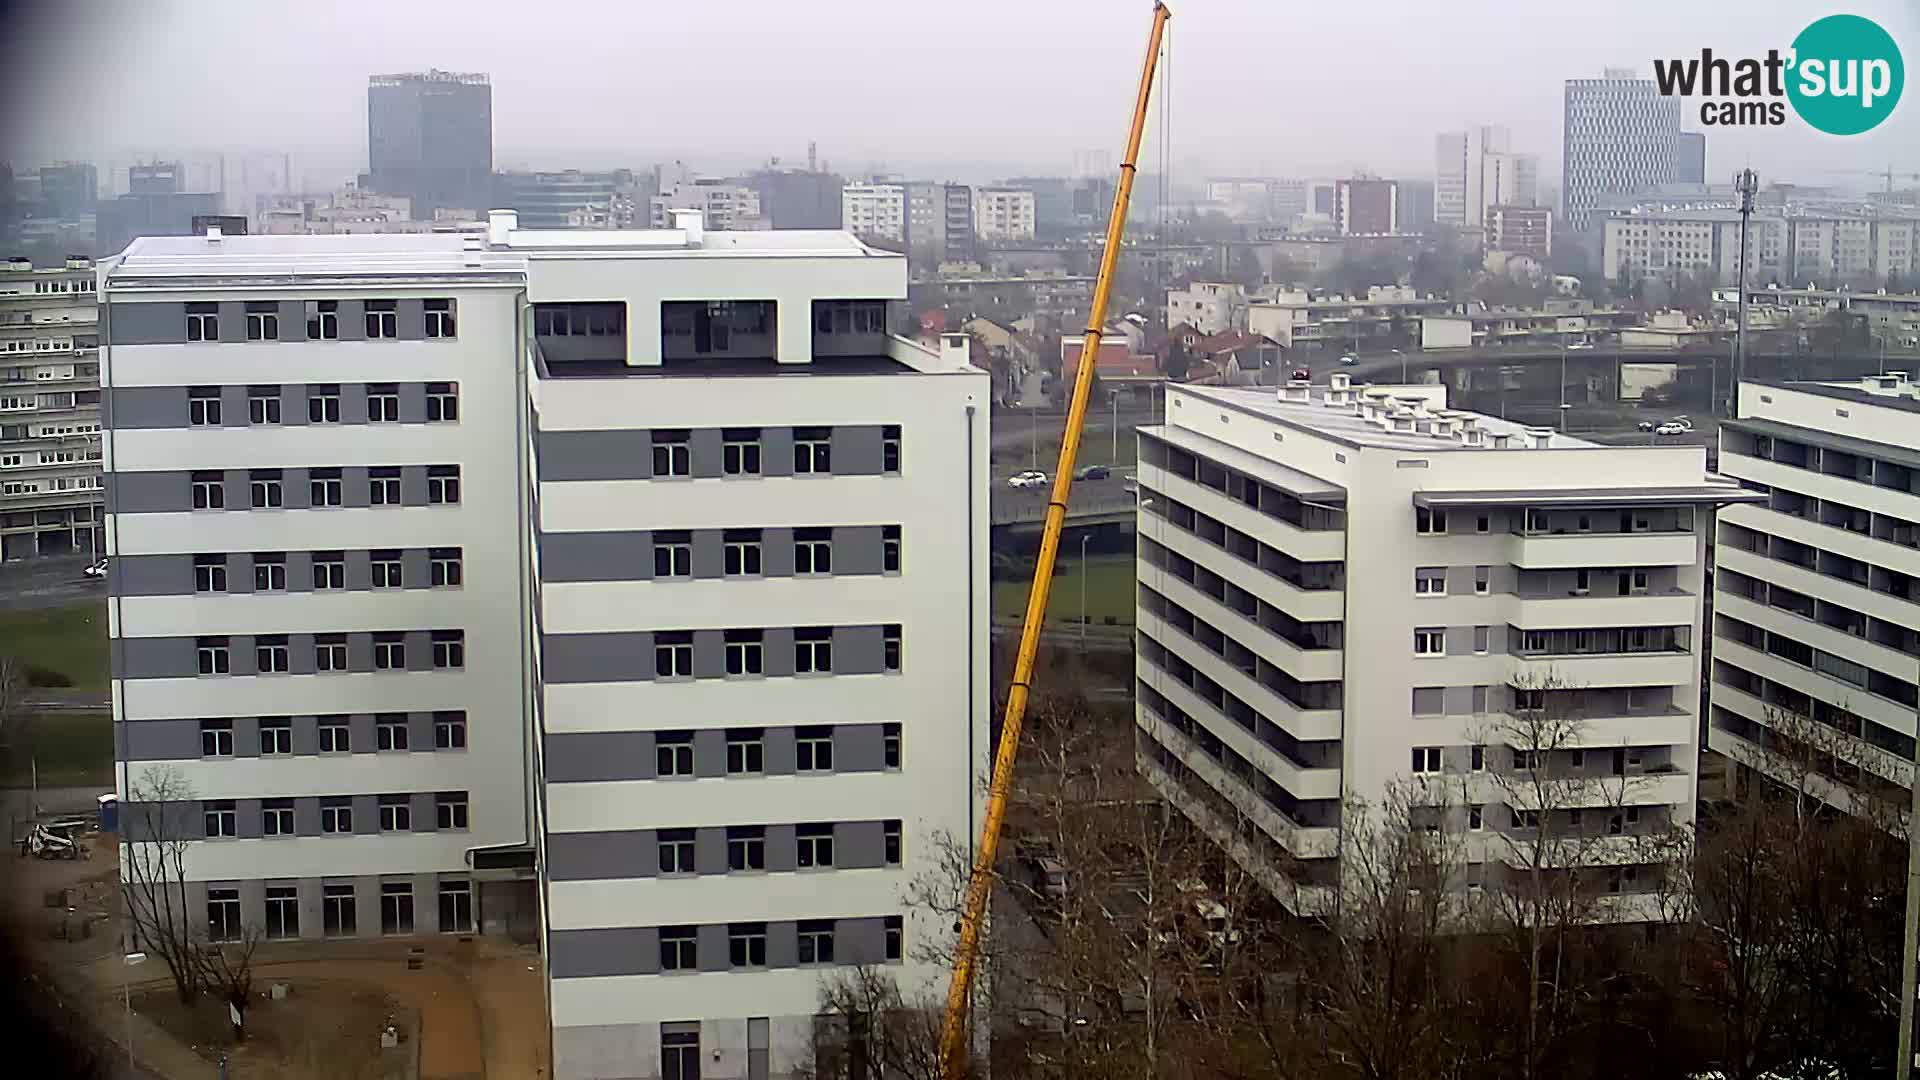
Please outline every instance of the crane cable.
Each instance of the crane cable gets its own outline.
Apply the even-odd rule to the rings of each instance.
[[[1057,555],[1115,270],[1118,261],[1155,74],[1170,13],[1164,2],[1155,0],[1153,22],[1088,317],[1037,560],[987,796],[985,817],[966,891],[941,1034],[940,1053],[941,1074],[948,1080],[960,1080],[967,1057],[968,1015],[980,936],[992,883],[1003,821]]]

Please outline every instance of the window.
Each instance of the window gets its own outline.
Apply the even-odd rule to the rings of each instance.
[[[884,573],[897,574],[901,569],[901,527],[897,525],[882,526],[882,569]]]
[[[663,679],[676,678],[691,678],[693,674],[692,632],[679,631],[675,632],[657,632],[654,636],[655,668],[656,676]]]
[[[253,554],[254,589],[261,592],[274,591],[287,591],[286,565],[286,557],[284,553],[270,552],[262,552]]]
[[[227,591],[227,575],[226,556],[218,554],[196,554],[194,558],[195,592],[200,593],[222,593]]]
[[[351,883],[337,884],[323,884],[323,933],[329,937],[353,936],[357,931],[356,909],[354,887]]]
[[[687,531],[657,531],[653,535],[654,577],[658,579],[691,577],[691,536]]]
[[[1575,581],[1573,591],[1575,595],[1587,595],[1590,591],[1590,571],[1586,569],[1577,569],[1575,573]]]
[[[750,676],[763,674],[763,631],[741,629],[724,631],[726,673],[731,676]]]
[[[369,561],[371,586],[376,589],[402,589],[404,578],[402,554],[399,549],[374,549],[369,554]]]
[[[460,501],[460,468],[456,465],[437,465],[428,467],[427,488],[428,504],[457,505]]]
[[[412,934],[414,928],[414,911],[412,887],[411,882],[383,882],[381,886],[381,907],[382,933],[392,935]]]
[[[280,388],[276,386],[249,386],[248,391],[248,413],[249,423],[253,425],[277,425],[282,422]]]
[[[260,755],[265,756],[286,756],[292,753],[291,739],[292,727],[291,717],[261,717],[258,722]]]
[[[1476,772],[1481,772],[1485,770],[1486,749],[1484,745],[1477,744],[1471,747],[1471,771]]]
[[[796,735],[796,771],[801,772],[827,772],[833,770],[833,747],[832,728],[823,726],[798,728]]]
[[[1513,688],[1513,707],[1516,711],[1525,712],[1536,712],[1545,709],[1545,690],[1541,688]]]
[[[456,325],[452,299],[442,298],[431,298],[424,301],[425,335],[431,339],[456,337]]]
[[[366,386],[367,415],[369,423],[390,423],[399,421],[399,399],[397,385],[392,383],[373,383]]]
[[[199,675],[224,675],[230,673],[230,650],[229,639],[225,637],[203,637],[196,639],[196,652],[198,671]]]
[[[397,339],[397,300],[367,300],[365,304],[365,336],[369,339]]]
[[[824,627],[796,628],[795,635],[795,672],[799,674],[832,672],[831,647],[832,629]]]
[[[401,506],[401,470],[396,467],[376,467],[369,469],[370,504],[377,506]]]
[[[428,422],[456,422],[459,418],[459,410],[457,384],[450,382],[431,382],[426,385],[426,418]]]
[[[409,749],[409,732],[406,714],[387,713],[376,715],[376,749],[382,751],[404,751]]]
[[[310,502],[313,507],[338,507],[343,505],[343,485],[342,470],[338,468],[314,468],[309,471]]]
[[[1649,587],[1649,575],[1647,570],[1632,570],[1629,581],[1629,592],[1638,594],[1647,592]]]
[[[659,778],[690,777],[694,776],[694,740],[691,732],[661,732],[656,737],[656,773]]]
[[[234,753],[232,721],[227,719],[200,720],[201,751],[202,757],[231,757]]]
[[[901,766],[902,735],[900,723],[890,723],[882,724],[883,767],[890,770],[898,770]]]
[[[1537,509],[1528,509],[1525,513],[1525,532],[1530,533],[1540,533],[1550,531],[1550,517],[1546,511]]]
[[[730,476],[760,475],[762,471],[761,460],[761,434],[758,428],[723,429],[723,474]]]
[[[340,551],[317,551],[312,553],[313,587],[316,591],[337,590],[344,589],[344,572],[345,566],[344,553]]]
[[[798,964],[831,964],[834,958],[834,923],[830,920],[806,920],[798,923]]]
[[[1477,595],[1487,595],[1490,591],[1490,566],[1475,566],[1474,590]]]
[[[662,1023],[660,1044],[662,1080],[701,1080],[700,1064],[701,1050],[697,1023],[681,1024]]]
[[[766,951],[767,935],[765,923],[736,923],[728,925],[729,965],[734,968],[764,968],[767,963]]]
[[[434,719],[435,731],[435,748],[439,750],[465,749],[467,745],[467,722],[464,712],[437,712]]]
[[[253,509],[281,508],[284,504],[281,470],[254,470],[250,472],[249,481],[250,504]]]
[[[1483,685],[1478,685],[1471,688],[1470,703],[1470,711],[1477,715],[1485,714],[1488,710],[1490,687]]]
[[[652,476],[657,477],[687,477],[691,475],[690,460],[690,432],[682,430],[656,430],[652,432]]]
[[[464,830],[468,828],[469,814],[468,793],[463,791],[457,792],[442,792],[435,795],[436,828],[440,830]]]
[[[1486,655],[1490,650],[1490,626],[1476,626],[1473,630],[1473,650],[1476,655]]]
[[[374,666],[376,670],[400,671],[406,669],[404,634],[397,632],[381,632],[374,635]]]
[[[890,866],[898,866],[902,863],[903,847],[902,821],[898,819],[891,819],[883,822],[883,861]]]
[[[1468,830],[1473,831],[1479,831],[1483,830],[1484,818],[1483,807],[1479,805],[1473,805],[1468,808]]]
[[[430,584],[434,587],[459,587],[462,583],[462,548],[429,548],[430,572]]]
[[[471,883],[465,879],[441,880],[438,885],[439,930],[443,933],[471,933],[474,927],[473,910],[473,896]]]
[[[1513,829],[1533,830],[1539,828],[1540,814],[1537,809],[1524,810],[1516,808],[1510,808],[1510,822]]]
[[[219,387],[195,386],[188,389],[188,417],[190,426],[218,426],[222,424],[221,405],[221,392]]]
[[[1414,591],[1416,595],[1442,595],[1445,591],[1445,568],[1416,568],[1414,578]]]
[[[697,949],[696,928],[691,926],[661,927],[660,934],[660,966],[663,971],[692,971],[697,969]]]
[[[819,868],[830,868],[834,865],[833,844],[833,826],[829,824],[801,824],[796,827],[796,838],[798,846],[797,865],[800,869]]]
[[[465,653],[464,632],[460,630],[435,630],[431,636],[433,668],[443,670],[458,670],[465,668]]]
[[[1485,534],[1490,531],[1490,515],[1485,514],[1481,514],[1476,517],[1475,532]]]
[[[832,568],[832,553],[831,528],[803,528],[795,530],[794,564],[796,575],[829,574]]]
[[[411,801],[408,795],[379,795],[378,812],[379,829],[383,832],[400,832],[411,831]]]
[[[726,829],[729,870],[737,872],[765,870],[765,829],[760,826],[733,826]]]
[[[321,753],[351,753],[351,731],[348,719],[345,715],[322,715],[317,718],[317,726],[319,749]]]
[[[897,474],[901,472],[901,428],[897,425],[885,425],[882,429],[882,473],[887,474]]]
[[[1435,657],[1444,655],[1446,631],[1442,628],[1420,628],[1413,631],[1414,652],[1417,657]]]
[[[338,301],[306,301],[305,310],[307,322],[307,336],[309,340],[335,340],[339,337],[338,320]]]
[[[316,424],[340,423],[340,388],[338,384],[315,384],[308,387],[308,415],[309,423]]]
[[[732,529],[723,531],[724,558],[723,569],[726,576],[758,576],[761,572],[761,532],[756,529]]]
[[[696,873],[695,857],[696,853],[694,833],[693,829],[663,829],[656,832],[658,872],[662,875],[691,875]]]
[[[290,836],[294,834],[294,811],[291,799],[263,799],[262,808],[263,819],[262,836]]]
[[[764,773],[764,734],[762,728],[730,729],[726,732],[727,748],[727,775],[755,775]]]
[[[1435,510],[1416,506],[1416,533],[1423,535],[1442,535],[1446,533],[1446,526],[1447,520],[1445,511]]]
[[[230,838],[237,835],[237,813],[233,800],[212,800],[204,804],[203,814],[205,835],[209,838]]]
[[[1412,752],[1412,772],[1416,774],[1438,774],[1442,768],[1441,747],[1413,747]]]
[[[224,487],[222,475],[216,471],[199,471],[191,474],[192,508],[197,509],[224,509]]]
[[[186,337],[189,342],[212,342],[218,340],[218,303],[188,303],[186,307]]]
[[[831,432],[829,428],[819,427],[804,427],[794,429],[793,470],[795,474],[825,474],[831,472]]]
[[[221,942],[238,940],[242,932],[238,889],[222,888],[209,888],[208,893],[208,937],[210,941]]]
[[[1539,750],[1515,748],[1512,752],[1512,768],[1517,771],[1532,771],[1542,768],[1544,764],[1544,752]]]

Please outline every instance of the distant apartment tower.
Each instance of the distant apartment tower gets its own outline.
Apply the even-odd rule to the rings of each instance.
[[[901,184],[878,183],[846,184],[841,191],[841,218],[845,229],[859,236],[900,243],[907,241],[907,188]]]
[[[95,251],[102,257],[119,253],[136,238],[151,236],[182,236],[192,234],[194,218],[220,214],[222,197],[219,192],[178,191],[180,170],[177,164],[132,165],[129,169],[129,193],[113,198],[99,201],[95,208]]]
[[[59,554],[104,554],[106,547],[99,532],[103,509],[100,387],[94,265],[88,258],[69,258],[63,266],[36,268],[28,258],[13,258],[0,271],[0,558],[7,561]]]
[[[1398,184],[1391,180],[1355,178],[1335,180],[1336,200],[1334,218],[1336,229],[1343,235],[1385,235],[1401,232]]]
[[[38,170],[41,197],[38,215],[59,220],[75,220],[93,212],[99,195],[98,171],[93,164],[68,162],[42,167]]]
[[[569,170],[561,172],[505,172],[494,175],[494,196],[483,209],[497,208],[513,209],[528,229],[613,228],[616,190],[623,177],[612,172],[586,172]]]
[[[491,198],[493,155],[490,82],[484,73],[429,72],[374,75],[368,81],[368,188],[376,193],[408,196],[416,219],[431,220],[442,207],[482,211]]]
[[[1414,180],[1400,179],[1396,181],[1398,188],[1400,232],[1423,234],[1430,231],[1435,221],[1435,183],[1431,180]]]
[[[1566,836],[1650,837],[1693,822],[1707,529],[1715,506],[1747,495],[1708,476],[1702,447],[1604,447],[1546,430],[1446,408],[1445,387],[1355,387],[1337,373],[1324,391],[1297,380],[1275,391],[1173,387],[1164,424],[1139,429],[1138,765],[1152,783],[1294,912],[1331,912],[1345,874],[1340,861],[1354,797],[1379,807],[1396,787],[1411,794],[1418,819],[1461,836],[1465,880],[1449,886],[1493,892],[1525,876],[1526,852]],[[1658,867],[1632,858],[1634,840],[1586,844],[1576,872],[1599,899],[1598,919],[1660,919]],[[1593,785],[1562,784],[1562,805],[1541,807],[1524,792],[1531,773],[1595,779]]]
[[[1889,275],[1910,276],[1920,269],[1920,218],[1892,212],[1870,213],[1801,211],[1788,215],[1772,209],[1754,214],[1749,224],[1748,280],[1750,284],[1814,282],[1871,289],[1883,287]],[[1601,227],[1603,272],[1610,278],[1625,274],[1669,276],[1676,270],[1708,273],[1728,283],[1738,274],[1740,225],[1737,211],[1721,208],[1640,211],[1606,218]]]
[[[1676,169],[1674,180],[1679,183],[1706,184],[1706,137],[1704,133],[1683,131],[1679,135]]]
[[[129,167],[128,195],[169,195],[177,193],[180,189],[181,170],[177,162],[155,163],[143,165],[136,164]]]
[[[942,247],[943,261],[970,262],[975,258],[977,230],[976,208],[973,189],[966,185],[948,183],[943,187],[944,213]]]
[[[1920,389],[1904,371],[1841,382],[1807,383],[1744,382],[1739,388],[1738,418],[1721,421],[1720,468],[1766,501],[1722,511],[1716,546],[1710,748],[1797,789],[1807,775],[1804,762],[1818,761],[1809,794],[1847,810],[1869,796],[1890,819],[1906,808],[1914,746],[1920,625]]]
[[[1603,78],[1566,80],[1564,98],[1563,217],[1569,228],[1584,231],[1596,224],[1594,209],[1603,195],[1634,193],[1678,178],[1681,99],[1662,96],[1653,80],[1637,78],[1631,69],[1607,69]]]
[[[1443,133],[1436,140],[1436,169],[1434,191],[1434,218],[1439,223],[1466,228],[1485,226],[1487,208],[1496,205],[1533,205],[1537,200],[1537,157],[1511,151],[1509,130],[1501,125],[1485,125],[1462,132]]]
[[[974,189],[973,225],[975,234],[982,240],[997,243],[1026,241],[1034,239],[1036,226],[1035,196],[1031,190],[1007,187],[980,187]]]
[[[718,231],[751,231],[769,228],[763,215],[759,192],[754,187],[717,177],[693,177],[660,185],[660,192],[649,199],[649,227],[656,229],[672,228],[675,211],[696,210],[702,214],[706,228]]]
[[[1545,207],[1495,205],[1487,210],[1486,243],[1488,250],[1528,256],[1543,262],[1551,255],[1552,225],[1552,211]]]
[[[841,191],[845,181],[838,175],[826,172],[770,168],[751,173],[745,180],[759,194],[762,215],[772,229],[823,229],[834,230],[842,228]]]

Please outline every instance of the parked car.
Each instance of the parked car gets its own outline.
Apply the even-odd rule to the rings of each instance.
[[[1358,358],[1351,354],[1346,354],[1340,357],[1339,363],[1344,366],[1353,366],[1358,364]]]
[[[1016,489],[1022,489],[1045,486],[1049,479],[1044,472],[1036,470],[1026,470],[1010,476],[1007,481],[1008,487]]]
[[[1657,425],[1652,421],[1644,420],[1639,422],[1637,426],[1639,431],[1646,432],[1652,432]]]
[[[108,563],[107,559],[102,559],[82,570],[85,577],[97,579],[107,577]]]
[[[1291,375],[1291,379],[1302,380],[1309,380],[1311,377],[1310,369],[1302,367],[1294,369]]]
[[[1591,350],[1595,347],[1592,343],[1583,341],[1569,344],[1567,348],[1571,351]]]
[[[1689,418],[1683,415],[1671,418],[1669,422],[1677,425],[1687,431],[1692,431],[1694,426]]]
[[[1106,466],[1096,465],[1088,465],[1076,471],[1076,480],[1103,480],[1109,478],[1110,472]]]
[[[1669,420],[1657,426],[1654,430],[1655,435],[1675,436],[1688,433],[1691,429]]]

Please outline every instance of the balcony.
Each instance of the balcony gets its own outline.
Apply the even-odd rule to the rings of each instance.
[[[1301,883],[1281,872],[1279,860],[1271,859],[1239,832],[1203,798],[1191,791],[1150,755],[1143,751],[1136,754],[1136,762],[1141,772],[1157,790],[1295,915],[1313,917],[1329,914],[1334,908],[1335,891],[1331,886]],[[1326,830],[1333,835],[1325,842],[1331,852],[1337,852],[1338,830]]]
[[[1344,620],[1344,595],[1340,589],[1309,589],[1272,572],[1260,568],[1158,515],[1151,507],[1137,519],[1140,534],[1190,559],[1221,577],[1232,582],[1301,622],[1337,622]],[[1164,575],[1156,568],[1149,567],[1141,571],[1141,580],[1151,584]]]
[[[1699,675],[1699,658],[1690,652],[1664,652],[1660,653],[1559,654],[1516,655],[1511,677],[1528,685],[1585,688],[1664,686],[1689,686]]]
[[[1543,630],[1564,628],[1663,625],[1692,625],[1700,599],[1694,594],[1676,590],[1619,594],[1610,575],[1595,575],[1593,591],[1583,594],[1564,594],[1557,596],[1520,596],[1514,609],[1513,624],[1522,629]]]
[[[1664,533],[1642,532],[1616,533],[1594,532],[1545,533],[1518,534],[1513,538],[1512,565],[1525,569],[1569,569],[1622,566],[1691,566],[1700,561],[1699,536],[1689,531]]]
[[[1305,562],[1337,562],[1345,559],[1345,533],[1338,529],[1308,530],[1263,513],[1230,498],[1226,493],[1182,478],[1161,467],[1143,463],[1136,468],[1140,485],[1194,508],[1230,527],[1268,544],[1295,559]]]
[[[1297,799],[1338,799],[1342,797],[1340,771],[1336,757],[1334,765],[1322,768],[1308,767],[1263,741],[1222,714],[1186,686],[1169,676],[1156,677],[1156,672],[1146,676],[1147,683],[1174,707],[1199,720],[1217,739],[1251,762]],[[1147,705],[1141,704],[1140,713],[1143,727],[1150,721],[1159,728],[1173,730],[1167,722],[1151,714]],[[1186,737],[1175,730],[1173,736]],[[1166,739],[1156,736],[1166,746]]]
[[[1170,573],[1160,571],[1143,559],[1137,563],[1138,579],[1187,611],[1207,621],[1223,633],[1301,681],[1335,681],[1343,678],[1343,652],[1336,648],[1307,649],[1251,621],[1248,617]]]
[[[1306,742],[1338,740],[1341,736],[1341,710],[1337,708],[1311,709],[1295,705],[1278,692],[1237,668],[1158,617],[1143,611],[1139,614],[1138,630],[1227,691],[1270,719],[1291,737]]]

